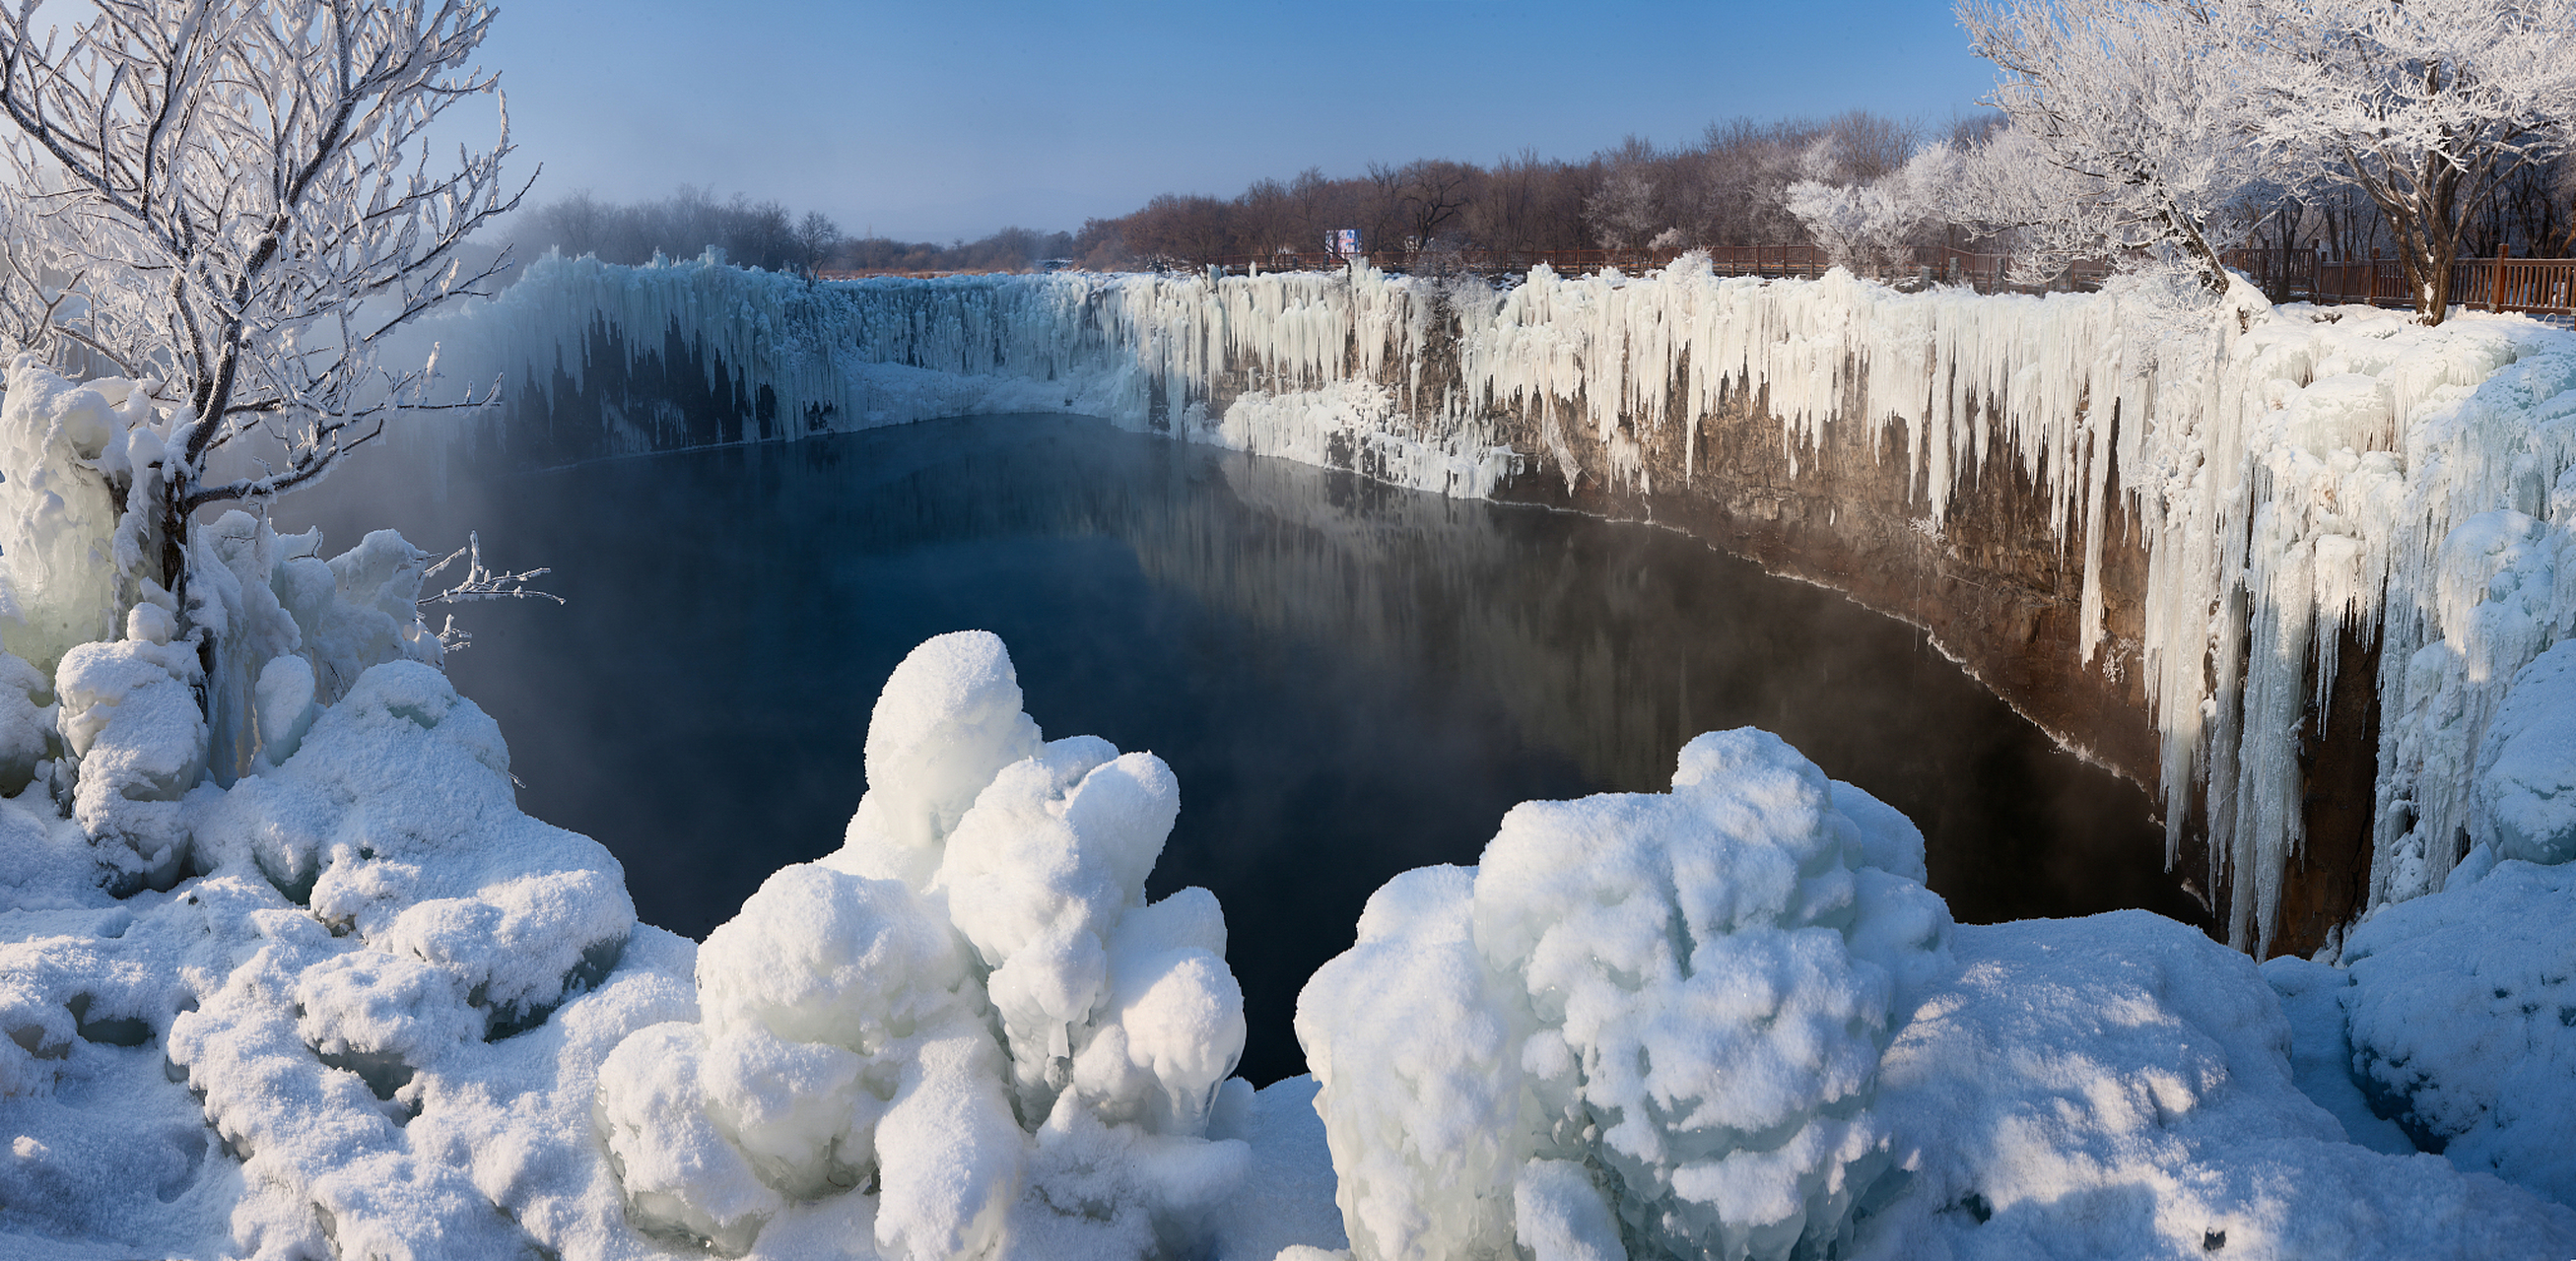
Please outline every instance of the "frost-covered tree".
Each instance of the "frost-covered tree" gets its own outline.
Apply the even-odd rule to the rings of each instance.
[[[1788,186],[1783,205],[1841,265],[1858,268],[1901,265],[1916,237],[1954,212],[1951,203],[1960,175],[1962,151],[1946,143],[1925,147],[1897,169],[1877,178],[1845,183],[1810,176]]]
[[[2414,303],[2427,323],[2440,323],[2454,300],[2454,265],[2476,218],[2520,171],[2547,163],[2576,144],[2576,0],[2234,0],[2255,10],[2258,19],[2248,24],[2247,83],[2256,85],[2249,122],[2287,171],[2314,184],[2356,186],[2376,204],[2389,230]]]
[[[2260,169],[2241,69],[2252,6],[2243,0],[2169,4],[2150,0],[1962,0],[1957,11],[1975,49],[2002,72],[1991,103],[2009,118],[2012,132],[1992,139],[1976,154],[1988,200],[1967,199],[1961,208],[1975,222],[2023,229],[2026,253],[2060,262],[2086,254],[2142,252],[2177,256],[2212,293],[2224,290],[2228,281],[2219,256],[2229,205]]]
[[[193,515],[210,504],[269,499],[319,479],[402,408],[427,404],[434,363],[381,363],[389,334],[446,301],[481,290],[507,259],[465,266],[456,246],[525,191],[502,183],[508,121],[491,149],[437,162],[431,132],[451,107],[498,90],[497,78],[466,66],[496,13],[484,0],[87,0],[68,32],[47,23],[43,0],[0,10],[0,107],[10,126],[0,152],[0,336],[12,350],[33,350],[68,368],[112,372],[144,383],[166,419],[119,461],[120,541],[147,578],[184,590]]]
[[[2244,189],[2268,181],[2290,191],[2355,187],[2370,198],[2389,230],[2416,306],[2427,322],[2439,323],[2453,302],[2454,264],[2474,218],[2509,178],[2576,145],[2576,0],[1963,0],[1958,10],[1976,49],[2003,71],[1993,101],[2038,148],[1997,142],[1990,182],[2004,204],[1968,203],[1983,219],[2029,227],[2054,248],[2094,237],[2102,249],[2174,250],[2216,291],[2226,283],[2217,250],[2252,225],[2227,218]],[[2036,156],[2075,179],[2050,194],[2062,205],[2051,224],[2047,206],[2009,185],[2010,163]]]

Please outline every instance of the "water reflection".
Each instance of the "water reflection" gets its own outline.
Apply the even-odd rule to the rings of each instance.
[[[531,813],[598,837],[619,855],[645,920],[702,937],[778,866],[829,852],[860,793],[867,707],[897,660],[929,634],[979,626],[1010,643],[1033,714],[1052,737],[1087,732],[1165,756],[1181,778],[1184,809],[1150,891],[1205,884],[1223,899],[1252,1030],[1244,1071],[1261,1081],[1301,1070],[1289,1023],[1302,979],[1344,946],[1366,895],[1396,871],[1430,862],[1472,862],[1512,802],[1668,785],[1678,744],[1699,730],[1758,724],[1905,811],[1928,833],[1932,882],[1966,921],[2080,913],[2126,905],[2197,915],[2163,872],[2143,793],[2063,753],[1900,624],[1657,529],[1408,493],[1304,466],[1185,446],[1062,417],[988,417],[784,444],[654,456],[495,479],[433,503],[361,465],[279,516],[283,527],[322,524],[334,548],[383,523],[437,548],[478,527],[496,564],[554,563],[566,605],[478,605],[463,614],[477,637],[450,672],[503,726]]]

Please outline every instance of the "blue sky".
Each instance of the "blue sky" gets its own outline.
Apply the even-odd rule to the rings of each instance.
[[[482,63],[502,73],[522,162],[545,163],[537,201],[583,188],[618,201],[664,195],[682,181],[827,212],[847,231],[936,240],[979,236],[1006,224],[1074,230],[1085,216],[1122,214],[1162,190],[1233,195],[1254,179],[1319,166],[1330,176],[1429,155],[1487,162],[1528,145],[1547,156],[1579,158],[1634,133],[1672,145],[1720,118],[1828,114],[1855,107],[1935,122],[1971,108],[1993,77],[1970,53],[1945,0],[1868,0],[1849,4],[1469,3],[830,3],[823,0],[504,0]]]

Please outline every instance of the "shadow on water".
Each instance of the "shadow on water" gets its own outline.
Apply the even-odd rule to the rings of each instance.
[[[460,488],[442,502],[389,490],[362,465],[278,512],[281,528],[323,525],[331,552],[386,523],[433,550],[479,528],[495,565],[553,564],[547,585],[570,602],[469,605],[474,642],[450,673],[503,726],[529,813],[598,838],[619,856],[644,920],[702,938],[779,866],[829,853],[863,790],[862,751],[869,709],[888,672],[924,637],[965,627],[994,630],[1011,646],[1030,711],[1050,737],[1089,733],[1164,756],[1180,777],[1183,809],[1149,892],[1203,884],[1223,900],[1252,1034],[1242,1070],[1258,1082],[1303,1071],[1290,1024],[1302,980],[1347,944],[1365,897],[1394,872],[1433,862],[1472,863],[1515,801],[1667,787],[1680,743],[1700,730],[1759,725],[1910,815],[1928,835],[1931,884],[1967,922],[2143,907],[2198,922],[2201,912],[2166,875],[2144,792],[2063,752],[1901,624],[1663,530],[1397,490],[1325,470],[1122,433],[1101,422],[1050,415],[935,422],[799,442],[606,461]]]

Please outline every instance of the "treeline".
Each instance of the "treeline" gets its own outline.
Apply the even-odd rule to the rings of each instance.
[[[1488,165],[1427,158],[1396,166],[1373,164],[1357,177],[1332,179],[1313,167],[1286,181],[1262,179],[1234,198],[1165,194],[1125,217],[1088,222],[1079,237],[1084,263],[1095,266],[1205,263],[1223,258],[1321,252],[1331,231],[1358,228],[1364,250],[1407,252],[1455,247],[1512,252],[1808,243],[1807,231],[1784,207],[1785,188],[1802,178],[1854,183],[1886,176],[1927,140],[1980,134],[1992,121],[1978,116],[1936,129],[1856,110],[1827,120],[1737,120],[1713,124],[1694,142],[1664,149],[1636,137],[1579,161],[1545,158],[1530,149]]]
[[[671,198],[629,205],[600,201],[585,189],[525,212],[512,226],[511,239],[523,261],[537,258],[552,247],[573,258],[592,253],[605,262],[630,265],[648,263],[658,254],[672,259],[693,258],[712,248],[721,249],[729,263],[785,271],[812,270],[841,241],[837,226],[817,211],[798,218],[777,201],[754,202],[741,193],[721,202],[706,188],[683,184]]]
[[[848,238],[830,218],[813,210],[798,217],[777,201],[754,202],[741,193],[721,202],[703,188],[684,184],[670,198],[628,205],[601,201],[585,190],[522,213],[510,236],[522,262],[554,249],[572,257],[594,255],[608,263],[642,265],[658,255],[675,260],[696,258],[713,247],[734,265],[797,273],[877,271],[1020,271],[1074,255],[1075,236],[1011,227],[976,241],[939,245],[874,237]]]
[[[1527,149],[1488,166],[1442,158],[1370,166],[1359,176],[1334,178],[1313,167],[1287,180],[1261,179],[1233,198],[1163,193],[1128,215],[1089,220],[1075,233],[1007,228],[979,240],[942,244],[844,236],[827,216],[684,185],[669,199],[630,205],[606,203],[583,191],[524,213],[512,238],[524,260],[554,248],[625,264],[696,257],[712,245],[733,264],[796,272],[1030,271],[1063,262],[1100,270],[1199,266],[1214,262],[1324,252],[1331,232],[1356,228],[1371,253],[1470,250],[1510,253],[1822,244],[1847,253],[1829,193],[1843,190],[1846,204],[1903,199],[1909,161],[1944,147],[1964,151],[1998,132],[2003,118],[1990,112],[1931,126],[1855,111],[1824,120],[1734,120],[1711,125],[1693,142],[1666,149],[1637,138],[1577,161],[1545,158]],[[2334,258],[2368,259],[2391,242],[2378,207],[2349,187],[2313,192],[2256,187],[2233,208],[2226,247],[2314,247]],[[2576,157],[2518,170],[2465,224],[2465,255],[2576,256]],[[2012,251],[2012,233],[1977,234],[1945,219],[1935,192],[1918,212],[1863,231],[1880,258],[1917,245]]]
[[[1374,165],[1358,178],[1330,179],[1313,168],[1286,182],[1262,179],[1234,198],[1165,194],[1125,217],[1088,222],[1077,238],[1077,258],[1094,267],[1198,265],[1222,260],[1322,251],[1329,231],[1358,227],[1366,250],[1410,253],[1454,248],[1506,252],[1817,245],[1844,252],[1830,216],[1818,214],[1815,189],[1900,196],[1908,160],[1934,149],[1967,152],[2003,128],[2002,115],[1988,112],[1929,127],[1857,111],[1822,121],[1741,119],[1713,125],[1694,143],[1664,150],[1636,138],[1580,161],[1545,159],[1528,150],[1490,166],[1427,158],[1396,167]],[[2304,190],[2255,185],[2222,218],[2232,227],[2224,247],[2315,247],[2331,258],[2366,259],[2393,243],[2377,205],[2350,188]],[[2576,156],[2520,168],[2465,224],[2465,256],[2576,257]],[[1972,228],[1942,214],[1936,197],[1880,247],[1881,255],[1917,245],[2012,253],[2015,233]]]

